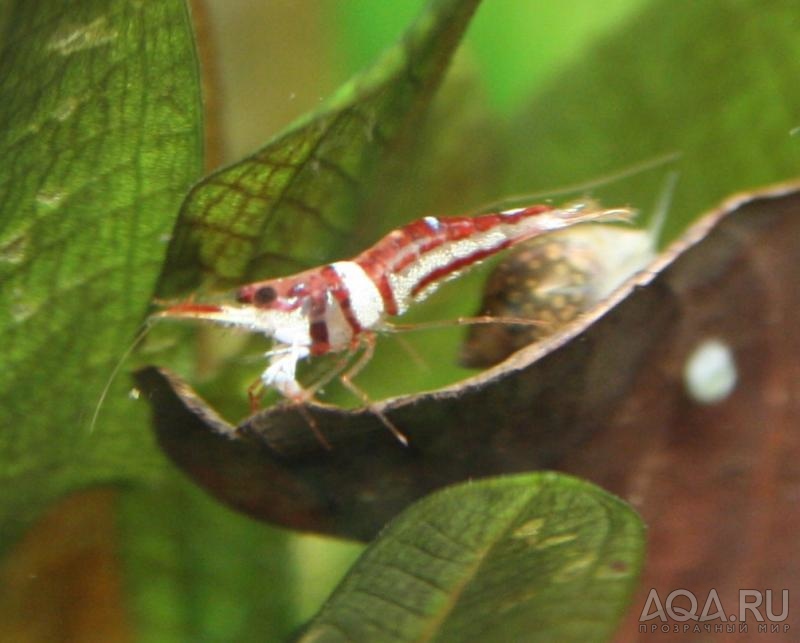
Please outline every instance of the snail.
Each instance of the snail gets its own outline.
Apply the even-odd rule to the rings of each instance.
[[[543,323],[536,325],[493,324],[473,326],[469,330],[460,352],[460,365],[472,368],[486,368],[502,361],[521,348],[549,336],[606,298],[626,280],[651,262],[656,256],[664,220],[678,173],[671,173],[647,228],[636,229],[604,223],[589,223],[533,239],[515,248],[496,266],[488,277],[478,315],[502,318],[529,318]]]

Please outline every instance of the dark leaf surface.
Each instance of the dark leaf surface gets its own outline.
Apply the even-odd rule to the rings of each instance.
[[[643,526],[637,515],[625,504],[589,484],[564,476],[548,473],[490,479],[449,488],[416,503],[396,519],[364,553],[302,636],[299,641],[408,641],[501,642],[529,640],[576,641],[605,641],[612,633],[635,586],[643,553]]]
[[[117,404],[124,382],[115,388],[97,431],[89,433],[92,412],[117,359],[128,344],[149,303],[171,225],[182,194],[198,172],[201,159],[199,97],[194,48],[184,2],[133,3],[122,1],[83,0],[71,3],[5,2],[5,28],[0,45],[0,306],[0,422],[1,500],[0,531],[7,539],[49,498],[90,482],[146,472],[156,457],[144,432],[125,433]]]
[[[163,296],[173,296],[200,285],[204,276],[219,284],[241,283],[260,277],[272,276],[330,260],[334,252],[346,246],[353,229],[369,223],[359,219],[358,200],[364,196],[364,185],[383,155],[395,146],[422,115],[479,0],[433,0],[402,39],[365,72],[340,89],[320,111],[306,117],[251,156],[202,180],[185,200],[158,289]]]
[[[669,249],[646,272],[633,278],[610,302],[547,341],[522,350],[501,365],[456,386],[431,394],[397,398],[381,408],[409,437],[411,446],[403,449],[370,410],[346,411],[327,406],[308,406],[333,449],[325,450],[296,409],[284,404],[253,415],[235,429],[210,410],[185,386],[158,369],[146,369],[136,376],[141,387],[151,393],[156,409],[157,429],[164,448],[182,464],[219,479],[238,471],[256,477],[231,488],[254,496],[236,503],[263,517],[307,529],[320,519],[319,528],[366,539],[411,500],[450,482],[472,476],[557,465],[572,448],[601,430],[642,371],[654,371],[682,390],[683,359],[666,364],[672,371],[662,373],[661,354],[678,328],[690,327],[699,313],[696,306],[684,306],[680,299],[695,288],[712,289],[707,280],[753,270],[742,258],[734,265],[730,256],[746,255],[774,240],[763,238],[763,230],[798,224],[790,210],[793,194],[755,199],[747,210],[723,208],[706,216]],[[692,328],[698,343],[707,331],[703,317]],[[282,471],[288,476],[281,486],[267,484],[273,473]],[[283,494],[294,509],[287,520],[278,500]],[[767,323],[760,311],[747,304],[754,322]],[[721,310],[713,314],[741,321],[742,316]],[[773,313],[787,321],[791,311]],[[267,502],[259,497],[263,494],[276,495]],[[758,293],[751,276],[746,284]],[[796,241],[796,233],[782,238]],[[305,505],[312,513],[300,511]]]
[[[407,433],[412,446],[403,449],[372,413],[309,407],[334,449],[324,450],[295,409],[281,406],[255,415],[235,429],[211,413],[199,400],[152,368],[137,376],[153,402],[159,439],[166,452],[196,481],[222,500],[255,516],[290,526],[370,539],[391,516],[429,491],[456,481],[499,473],[555,467],[579,474],[634,502],[652,531],[645,586],[696,588],[706,593],[710,582],[731,602],[734,588],[756,585],[796,588],[800,575],[792,536],[800,526],[800,515],[793,500],[799,488],[797,418],[800,411],[800,334],[797,327],[800,303],[794,281],[800,270],[800,197],[791,185],[733,199],[695,224],[643,273],[634,277],[597,311],[545,342],[520,351],[505,362],[475,378],[437,393],[392,400],[382,410]],[[731,348],[739,378],[732,394],[714,405],[697,402],[686,391],[683,372],[690,355],[707,339],[716,339]]]

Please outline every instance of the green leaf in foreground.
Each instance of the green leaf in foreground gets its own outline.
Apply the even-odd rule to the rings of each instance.
[[[481,641],[485,643],[528,640],[593,641],[609,639],[627,604],[639,573],[644,547],[643,525],[633,510],[616,498],[587,483],[561,475],[545,473],[491,479],[458,485],[430,495],[401,514],[362,556],[302,636],[300,641]]]
[[[199,170],[201,155],[199,91],[192,35],[186,7],[180,0],[134,3],[121,0],[78,0],[66,9],[60,2],[9,2],[0,43],[0,332],[0,427],[0,532],[7,539],[47,500],[82,485],[145,470],[154,459],[142,421],[135,432],[127,432],[137,415],[125,397],[123,380],[110,396],[97,430],[89,435],[90,420],[100,394],[119,355],[128,344],[149,303],[174,214],[188,185]]]
[[[296,271],[298,267],[322,263],[352,242],[351,233],[366,222],[358,220],[358,202],[381,157],[401,143],[404,135],[417,125],[479,0],[431,0],[409,31],[371,67],[341,88],[319,112],[309,115],[254,154],[207,177],[194,188],[184,203],[159,286],[159,294],[167,298],[199,286],[203,275],[223,283],[241,283],[249,279]]]

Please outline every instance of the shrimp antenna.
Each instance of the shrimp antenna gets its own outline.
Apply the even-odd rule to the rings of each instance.
[[[426,322],[419,322],[404,324],[385,323],[381,329],[386,332],[402,333],[444,328],[448,328],[456,326],[489,325],[505,324],[506,325],[520,325],[542,327],[547,327],[551,325],[549,322],[520,317],[510,317],[502,316],[498,317],[485,315],[487,316],[465,317],[460,317],[444,320],[437,320]]]
[[[680,176],[680,172],[675,170],[668,173],[661,191],[654,206],[653,213],[648,224],[648,231],[654,251],[658,246],[661,237],[668,212],[670,209],[678,180]]]
[[[587,192],[599,187],[607,185],[636,175],[650,170],[659,168],[676,162],[681,158],[682,153],[677,151],[661,155],[621,169],[617,171],[583,182],[557,187],[551,190],[512,196],[485,205],[477,210],[481,212],[512,207],[518,204],[542,199]]]
[[[144,324],[131,343],[118,360],[111,373],[105,385],[97,402],[89,427],[90,434],[94,431],[101,409],[107,397],[111,387],[122,366],[150,331],[155,320],[148,319]]]

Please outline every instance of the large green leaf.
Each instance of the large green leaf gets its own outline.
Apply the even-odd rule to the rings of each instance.
[[[459,485],[433,494],[409,508],[367,549],[300,639],[304,641],[369,641],[373,642],[434,641],[480,641],[484,643],[531,640],[568,642],[605,640],[611,635],[636,584],[643,555],[643,526],[637,515],[623,503],[588,483],[555,474],[546,473],[491,479]]]
[[[165,242],[182,195],[199,170],[201,155],[199,89],[191,29],[183,1],[133,3],[122,0],[81,0],[68,4],[18,1],[7,3],[0,53],[0,356],[0,463],[0,532],[6,539],[49,498],[80,485],[146,470],[154,461],[142,420],[134,433],[123,430],[133,425],[130,408],[122,413],[123,383],[110,396],[97,430],[90,435],[90,419],[105,383],[145,312],[165,250]]]
[[[335,251],[352,244],[352,231],[365,225],[359,218],[358,204],[380,160],[392,149],[397,149],[406,134],[419,123],[446,66],[479,0],[432,0],[408,32],[371,67],[341,88],[319,112],[310,114],[253,155],[207,177],[194,188],[184,203],[158,290],[167,297],[198,286],[204,276],[223,282],[233,283],[294,270],[331,259]]]

